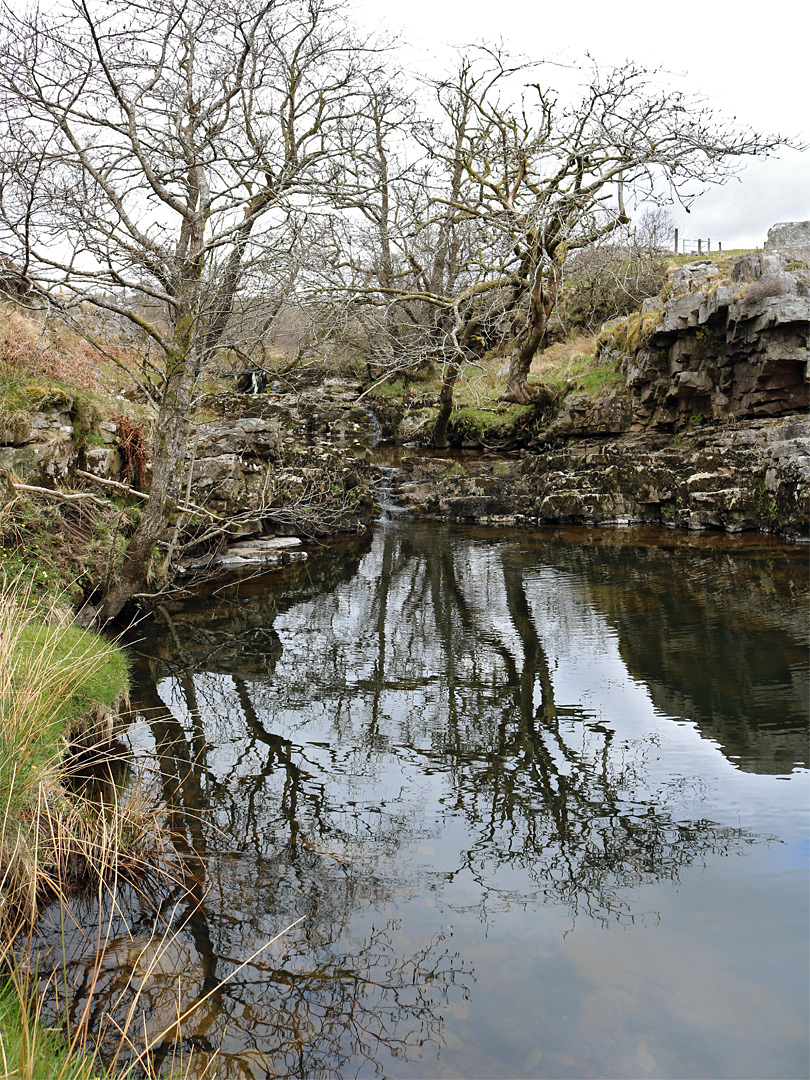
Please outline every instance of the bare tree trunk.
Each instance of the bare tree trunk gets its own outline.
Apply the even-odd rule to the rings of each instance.
[[[526,350],[516,347],[511,355],[506,388],[502,396],[501,401],[518,404],[529,404],[532,400],[528,385],[528,376],[534,354],[534,349],[527,357]]]
[[[122,567],[107,589],[99,606],[99,620],[104,623],[118,616],[132,596],[146,586],[153,553],[171,518],[172,504],[176,502],[184,465],[193,375],[185,363],[167,384],[159,412],[153,452],[153,473],[149,493],[149,501],[136,526],[127,546]]]
[[[535,327],[523,344],[515,347],[511,355],[506,388],[501,398],[501,401],[518,404],[530,404],[533,400],[528,385],[528,377],[533,359],[541,344],[545,327],[545,319],[541,328]]]
[[[511,357],[506,389],[500,400],[517,404],[531,404],[532,396],[528,387],[528,377],[532,362],[542,343],[550,315],[557,300],[557,273],[552,274],[546,288],[541,270],[538,266],[530,300],[529,322],[525,340],[514,349]]]
[[[433,430],[432,443],[435,448],[444,448],[448,446],[447,435],[447,429],[452,410],[454,389],[460,370],[460,363],[457,359],[446,364],[443,376],[439,400],[439,409]]]

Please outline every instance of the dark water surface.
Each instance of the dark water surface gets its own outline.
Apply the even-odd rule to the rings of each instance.
[[[179,976],[184,1005],[214,990],[183,1029],[201,1064],[220,1049],[219,1077],[363,1077],[784,1078],[808,1076],[808,777],[807,552],[757,538],[700,537],[638,529],[585,531],[476,530],[409,523],[381,523],[372,537],[287,572],[216,591],[167,612],[137,648],[136,699],[142,719],[127,736],[139,755],[156,768],[180,846],[199,880],[199,910],[180,902],[172,915],[180,931],[145,979],[153,1034],[171,1023]],[[99,995],[114,993],[117,969],[143,949],[149,919],[129,913],[116,934]],[[220,981],[300,915],[303,919],[216,990]]]

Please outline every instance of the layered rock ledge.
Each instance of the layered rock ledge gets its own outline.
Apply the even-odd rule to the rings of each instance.
[[[672,431],[695,416],[704,419],[774,417],[807,410],[810,399],[807,371],[810,330],[810,270],[780,254],[754,253],[737,260],[729,281],[723,284],[715,267],[706,259],[679,269],[671,285],[676,294],[671,299],[655,298],[645,302],[640,313],[603,334],[601,361],[619,363],[628,388],[627,415],[634,426]]]
[[[428,460],[414,452],[403,458],[399,472],[390,480],[400,505],[416,515],[457,522],[540,525],[549,524],[605,525],[649,524],[698,530],[713,528],[734,532],[750,529],[781,534],[790,539],[807,542],[810,531],[810,421],[800,416],[775,420],[755,420],[705,425],[676,436],[639,433],[613,438],[585,438],[505,462],[490,458],[465,461],[461,467],[450,460]]]

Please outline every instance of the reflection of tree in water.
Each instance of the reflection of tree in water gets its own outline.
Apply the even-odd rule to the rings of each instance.
[[[439,1037],[440,1007],[465,989],[470,975],[441,932],[406,956],[395,945],[391,920],[375,923],[361,936],[353,925],[357,911],[382,909],[391,901],[391,888],[375,867],[381,854],[389,858],[414,832],[403,818],[394,823],[381,816],[376,831],[357,844],[356,819],[328,803],[326,782],[308,766],[305,750],[267,730],[255,710],[246,681],[234,678],[231,721],[244,725],[241,758],[253,757],[252,771],[236,784],[207,770],[205,752],[194,744],[201,719],[194,679],[177,675],[174,688],[184,703],[185,727],[173,716],[158,713],[154,684],[147,683],[139,705],[149,712],[175,842],[199,876],[185,911],[174,914],[185,926],[180,936],[203,967],[191,999],[208,992],[279,930],[303,914],[301,923],[219,989],[185,1026],[189,1046],[204,1054],[218,1050],[220,1076],[342,1076],[349,1061],[370,1063],[379,1072],[384,1051],[396,1057]]]
[[[401,855],[448,823],[463,823],[467,836],[454,865],[440,868],[443,883],[465,874],[477,883],[476,905],[484,916],[491,905],[538,903],[545,897],[599,920],[622,918],[631,911],[631,890],[643,883],[676,878],[685,867],[754,840],[740,830],[719,827],[689,807],[701,793],[672,781],[650,782],[644,747],[578,705],[560,705],[555,696],[555,653],[585,592],[560,573],[539,567],[536,547],[460,536],[447,529],[382,529],[366,557],[328,580],[308,574],[223,605],[168,613],[145,645],[138,708],[148,722],[173,834],[198,883],[184,909],[178,911],[191,1000],[205,993],[299,914],[305,920],[214,994],[189,1025],[188,1037],[199,1050],[221,1045],[228,1076],[348,1074],[431,1039],[440,1041],[441,1016],[450,996],[466,992],[471,976],[440,932],[405,945],[387,910],[425,888]],[[429,773],[442,777],[441,821],[428,820],[410,786]]]
[[[270,917],[263,911],[268,894],[262,893],[260,910],[244,881],[238,895],[218,893],[222,874],[198,911],[183,911],[179,896],[175,908],[164,907],[165,920],[131,916],[142,904],[133,895],[121,895],[116,905],[101,911],[89,901],[76,911],[84,932],[61,936],[57,911],[41,927],[39,974],[62,999],[67,988],[71,1026],[84,1016],[91,1031],[106,1031],[105,1048],[112,1055],[119,1041],[117,1026],[106,1019],[111,1012],[119,1023],[132,1014],[134,1031],[155,1040],[155,1063],[168,1062],[175,1043],[155,1037],[172,1029],[179,1005],[184,1012],[197,1000],[202,1004],[182,1025],[184,1054],[195,1053],[203,1062],[215,1056],[217,1076],[231,1078],[345,1076],[356,1070],[384,1072],[384,1054],[397,1058],[430,1041],[441,1042],[441,1011],[453,997],[466,992],[469,978],[462,961],[441,932],[409,955],[401,955],[394,922],[372,927],[363,935],[353,935],[347,921],[346,892],[362,903],[355,890],[335,887],[319,896],[308,917],[206,997],[230,971],[237,970]],[[292,904],[302,901],[266,870],[252,879],[282,892]],[[93,963],[92,944],[98,935],[107,943],[101,962]],[[216,913],[211,950],[207,909]],[[310,864],[303,866],[311,883],[321,868]],[[167,923],[174,926],[174,934],[165,938]],[[311,888],[310,902],[320,890]]]
[[[489,628],[464,593],[449,545],[425,553],[421,561],[422,584],[411,591],[421,611],[432,610],[436,636],[443,648],[447,693],[447,721],[442,743],[425,756],[440,766],[450,763],[455,793],[454,811],[465,818],[471,841],[459,868],[472,872],[487,903],[499,896],[512,900],[522,899],[498,884],[499,871],[518,866],[546,897],[564,902],[574,915],[582,911],[601,920],[629,915],[628,891],[642,882],[677,878],[681,869],[712,854],[753,840],[740,829],[723,827],[704,819],[674,820],[669,804],[682,798],[683,780],[654,791],[645,788],[645,745],[616,742],[616,732],[578,708],[559,708],[555,702],[552,674],[525,591],[526,556],[518,545],[500,545],[500,583],[514,638]],[[486,645],[490,657],[501,662],[504,673],[484,687],[476,702],[470,698],[471,680],[459,672],[465,639]],[[470,724],[470,710],[485,723]]]

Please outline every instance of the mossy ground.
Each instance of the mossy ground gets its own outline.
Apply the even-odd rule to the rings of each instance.
[[[623,355],[632,355],[646,343],[655,328],[661,321],[660,313],[654,312],[643,314],[637,312],[603,329],[596,340],[600,349],[619,352]]]
[[[515,405],[499,401],[506,389],[508,362],[503,356],[488,357],[476,364],[470,364],[461,371],[455,388],[453,410],[448,428],[449,437],[457,442],[478,441],[485,445],[506,445],[519,442],[531,430],[547,422],[568,393],[586,394],[596,398],[624,385],[624,380],[615,363],[601,363],[597,360],[598,342],[594,335],[582,331],[553,343],[534,359],[527,383],[535,399],[531,405]],[[381,401],[400,401],[405,405],[408,430],[418,429],[420,438],[429,439],[441,385],[439,372],[433,369],[405,379],[400,375],[379,385],[369,397]]]

